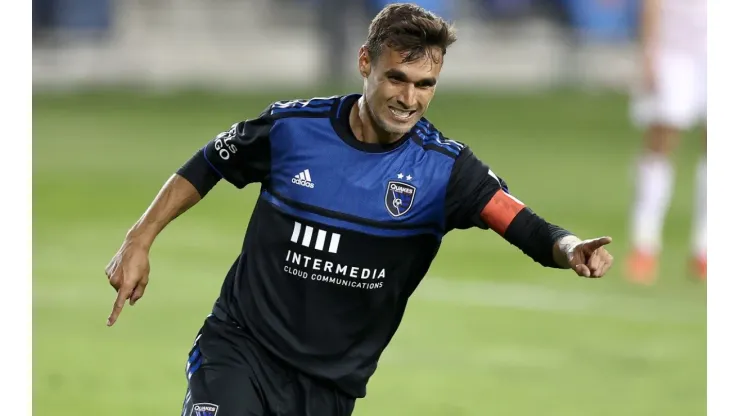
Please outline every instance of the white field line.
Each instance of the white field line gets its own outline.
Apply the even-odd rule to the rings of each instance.
[[[621,293],[605,293],[598,291],[557,289],[533,284],[443,279],[433,277],[425,279],[411,298],[426,302],[435,302],[466,306],[488,307],[554,313],[564,313],[608,317],[632,321],[651,322],[701,323],[706,321],[706,307],[690,301],[659,299]]]
[[[583,315],[619,319],[628,321],[701,324],[706,322],[706,308],[696,302],[664,299],[658,299],[622,293],[605,293],[601,291],[582,289],[577,291],[552,288],[533,284],[466,280],[432,277],[426,277],[412,296],[411,302],[440,303],[463,307],[483,307],[552,313]],[[111,304],[116,296],[103,277],[96,281],[90,281],[90,286],[60,286],[50,287],[38,284],[34,285],[33,302],[36,307],[81,308]],[[192,303],[193,299],[177,294],[167,297],[166,302]],[[215,299],[217,292],[210,296]],[[149,302],[155,301],[150,297]]]

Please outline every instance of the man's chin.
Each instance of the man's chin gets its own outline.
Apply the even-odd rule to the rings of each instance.
[[[391,121],[385,120],[381,125],[382,129],[390,134],[397,134],[402,135],[408,133],[413,127],[416,123],[416,120],[411,120],[405,123],[401,123],[396,121]]]

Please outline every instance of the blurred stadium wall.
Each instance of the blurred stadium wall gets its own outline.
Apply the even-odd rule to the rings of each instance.
[[[364,38],[370,19],[385,2],[381,0],[34,0],[33,82],[35,91],[111,85],[127,85],[158,89],[197,87],[213,89],[237,88],[243,90],[309,87],[329,82],[357,80],[355,55]],[[635,74],[634,55],[635,0],[426,0],[417,2],[455,21],[460,31],[460,40],[450,51],[443,77],[445,87],[485,89],[507,88],[523,90],[572,85],[627,90]]]

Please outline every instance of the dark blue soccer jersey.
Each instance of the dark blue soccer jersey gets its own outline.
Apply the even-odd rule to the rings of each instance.
[[[463,144],[447,139],[425,118],[393,145],[369,144],[356,140],[349,126],[349,114],[359,95],[273,103],[256,119],[240,122],[209,142],[201,152],[216,175],[240,188],[250,183],[260,183],[261,191],[249,223],[242,250],[227,275],[215,307],[226,314],[272,354],[302,372],[330,382],[354,397],[361,397],[383,351],[400,324],[408,300],[428,270],[447,231],[473,227],[488,228],[481,218],[481,210],[505,184]]]

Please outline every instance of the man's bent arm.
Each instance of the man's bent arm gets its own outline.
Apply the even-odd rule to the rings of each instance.
[[[197,151],[178,171],[169,178],[148,208],[140,218],[129,231],[126,238],[129,242],[136,243],[149,250],[154,240],[165,227],[173,220],[199,202],[219,181],[220,177],[209,164],[202,151]]]
[[[129,230],[122,246],[106,267],[106,273],[110,283],[118,293],[112,312],[108,319],[108,326],[114,325],[128,298],[132,305],[142,297],[148,282],[149,266],[148,253],[155,239],[169,223],[195,205],[223,178],[238,188],[242,188],[250,183],[264,181],[269,173],[270,165],[270,148],[269,135],[273,121],[266,110],[259,118],[233,124],[229,130],[219,134],[200,149],[173,175],[167,181],[142,216]]]
[[[127,233],[126,238],[129,242],[139,245],[149,250],[154,240],[159,234],[170,222],[189,209],[201,200],[201,195],[193,184],[178,174],[173,174],[164,185],[145,212]]]
[[[207,143],[203,148],[198,150],[166,183],[150,206],[128,233],[127,240],[136,242],[149,249],[154,240],[167,224],[197,203],[223,178],[240,189],[249,183],[262,181],[269,172],[270,158],[269,134],[273,121],[266,110],[259,118],[233,124],[229,130],[221,133]]]

